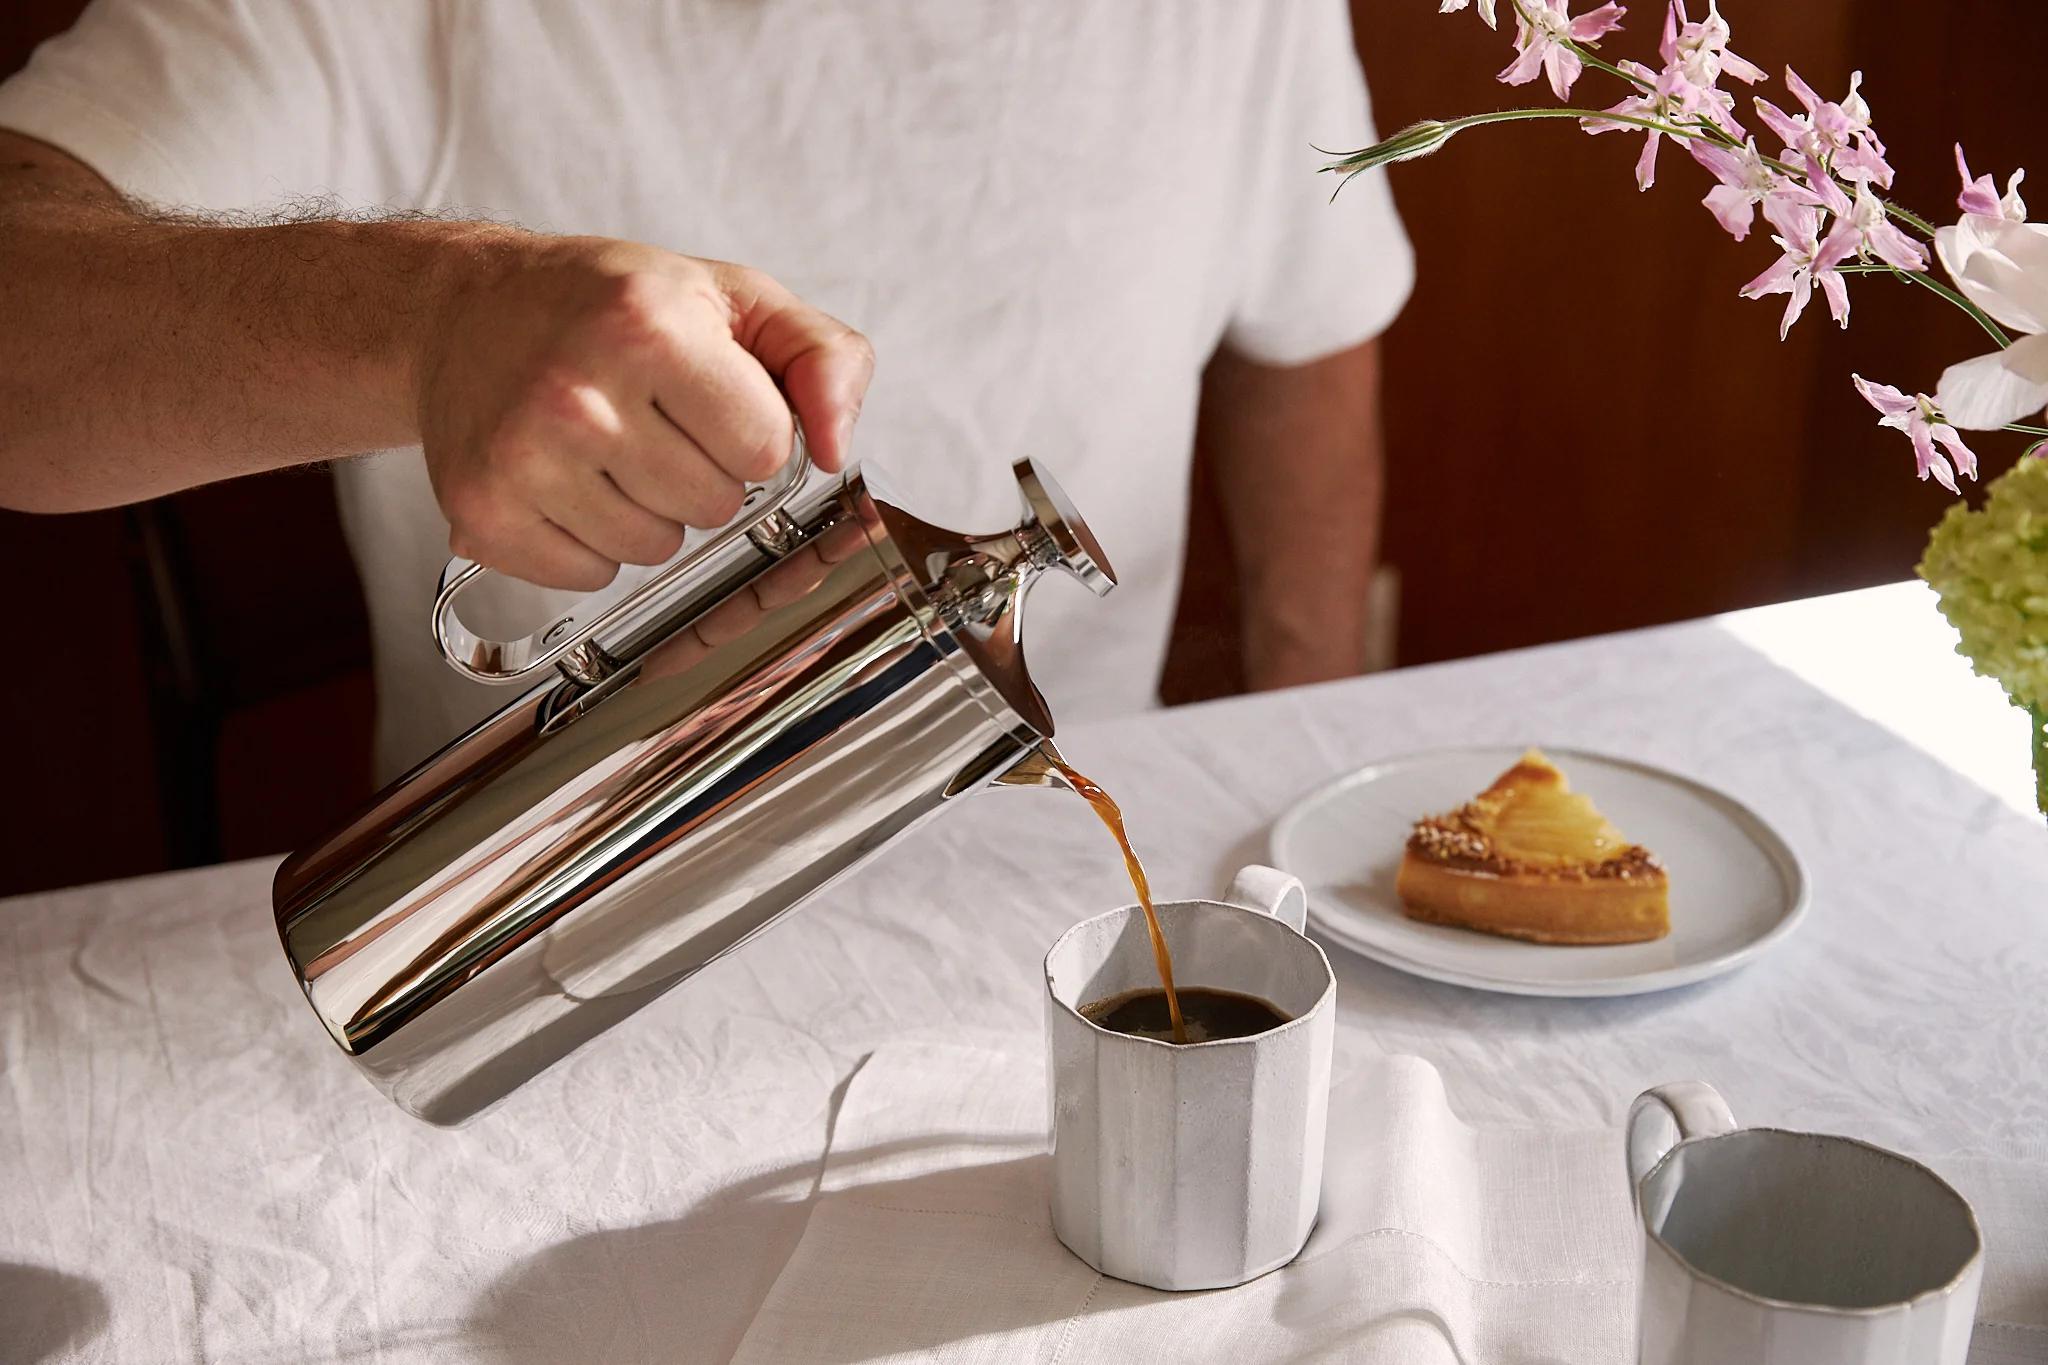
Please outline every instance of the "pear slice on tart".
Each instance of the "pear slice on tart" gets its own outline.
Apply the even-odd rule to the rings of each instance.
[[[1587,796],[1572,790],[1566,777],[1540,750],[1531,749],[1485,790],[1455,810],[1418,819],[1411,832],[1398,875],[1397,892],[1409,918],[1540,943],[1588,945],[1641,942],[1661,938],[1669,932],[1668,873],[1649,850],[1630,842]]]

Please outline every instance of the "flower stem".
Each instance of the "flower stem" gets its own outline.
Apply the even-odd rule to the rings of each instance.
[[[1973,318],[2000,349],[2011,347],[2011,338],[1982,310],[1958,293],[1934,279],[1925,272],[1909,272],[1881,262],[1842,263],[1837,269],[1840,273],[1887,273],[1925,288],[1948,300]]]
[[[1640,90],[1646,90],[1654,88],[1652,84],[1637,77],[1597,56],[1589,49],[1574,41],[1569,41],[1565,44],[1588,66],[1595,68],[1628,82]]]
[[[2011,347],[2011,338],[1982,310],[1954,290],[1934,279],[1925,271],[1910,272],[1887,266],[1891,273],[1931,291],[1953,303],[1972,317],[1995,343],[2002,349]]]
[[[1651,119],[1599,110],[1575,108],[1530,108],[1499,111],[1450,120],[1447,126],[1460,130],[1470,126],[1528,118],[1561,118],[1590,119],[1624,124],[1660,132],[1674,137],[1693,138],[1699,135],[1690,129]]]
[[[1930,239],[1934,237],[1936,230],[1928,221],[1890,200],[1882,201],[1887,214],[1902,221],[1926,235]]]
[[[1444,122],[1424,120],[1372,146],[1347,153],[1323,167],[1322,171],[1339,173],[1345,182],[1364,169],[1432,154],[1453,136],[1469,128],[1490,124],[1540,119],[1598,120],[1655,131],[1678,139],[1692,139],[1700,136],[1694,129],[1632,115],[1577,108],[1518,108],[1466,116]]]

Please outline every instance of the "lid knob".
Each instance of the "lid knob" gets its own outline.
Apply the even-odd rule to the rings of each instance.
[[[1008,529],[981,536],[938,528],[903,510],[875,479],[872,465],[862,471],[863,500],[873,508],[871,539],[886,561],[902,565],[901,588],[935,629],[948,637],[947,653],[956,649],[981,680],[975,685],[989,706],[1003,709],[1042,737],[1053,735],[1052,716],[1026,670],[1023,654],[1023,600],[1031,583],[1046,569],[1059,568],[1079,579],[1096,596],[1106,595],[1117,583],[1115,572],[1096,538],[1055,478],[1028,457],[1011,466],[1024,506],[1022,519]]]
[[[1052,475],[1027,457],[1015,461],[1012,468],[1025,506],[1026,520],[1016,530],[1040,568],[1063,567],[1098,597],[1106,596],[1119,582],[1108,557],[1062,487]]]

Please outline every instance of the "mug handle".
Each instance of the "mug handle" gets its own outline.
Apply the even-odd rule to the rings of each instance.
[[[1654,1087],[1640,1094],[1630,1107],[1625,1130],[1625,1156],[1632,1203],[1640,1200],[1639,1189],[1644,1176],[1678,1143],[1695,1138],[1717,1136],[1734,1131],[1738,1126],[1728,1105],[1718,1091],[1704,1081],[1685,1081]],[[1675,1142],[1660,1143],[1652,1137],[1646,1119],[1654,1112],[1667,1116],[1679,1131]]]
[[[1298,933],[1305,933],[1307,906],[1306,890],[1299,878],[1268,866],[1252,864],[1239,869],[1222,898],[1226,902],[1265,914],[1280,921]]]

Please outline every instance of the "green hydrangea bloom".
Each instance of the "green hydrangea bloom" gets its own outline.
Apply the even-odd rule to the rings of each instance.
[[[2028,709],[2033,719],[2033,752],[2040,808],[2048,814],[2048,458],[2029,457],[1989,485],[1985,507],[1975,512],[1958,502],[1935,528],[1918,572],[1938,593],[1943,614],[1961,635],[1958,652],[1969,658],[1977,672],[1998,680],[2014,703]]]

